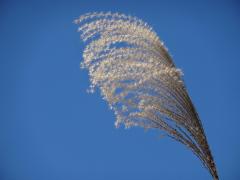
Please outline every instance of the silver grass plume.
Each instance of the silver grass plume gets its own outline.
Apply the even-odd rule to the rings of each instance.
[[[203,164],[209,171],[215,180],[218,179],[216,168],[201,122],[184,85],[182,78],[182,71],[175,67],[172,59],[163,43],[152,29],[144,22],[138,18],[117,13],[101,13],[88,13],[81,16],[73,22],[80,25],[79,30],[81,33],[81,39],[87,43],[83,53],[83,57],[84,61],[81,63],[82,67],[88,69],[91,82],[90,91],[93,92],[96,86],[100,89],[103,98],[108,102],[110,107],[114,112],[116,116],[116,120],[115,124],[117,128],[121,123],[126,127],[139,126],[146,128],[154,128],[163,130],[168,136],[185,145],[201,160]]]

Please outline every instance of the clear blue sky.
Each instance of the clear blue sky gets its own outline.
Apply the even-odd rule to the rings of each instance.
[[[89,83],[87,71],[79,69],[83,46],[76,31],[78,27],[71,22],[83,13],[95,11],[116,11],[137,16],[150,24],[165,43],[169,49],[177,66],[183,69],[185,81],[191,97],[201,117],[219,173],[220,179],[229,180],[240,180],[239,166],[240,158],[240,130],[239,108],[240,76],[239,72],[240,60],[240,3],[236,1],[214,1],[210,0],[202,1],[153,1],[149,0],[141,1],[93,1],[89,0],[61,1],[36,1],[0,0],[0,64],[1,82],[0,95],[0,180],[133,180],[208,180],[212,179],[207,170],[203,168],[199,160],[187,149],[182,145],[167,138],[160,139],[157,131],[144,132],[142,128],[134,128],[127,130],[123,128],[115,129],[114,124],[115,119],[113,113],[101,98],[98,92],[92,95],[86,93]]]

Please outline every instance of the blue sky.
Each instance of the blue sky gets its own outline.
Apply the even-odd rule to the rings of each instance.
[[[155,131],[144,132],[142,128],[134,128],[127,130],[123,128],[115,129],[114,125],[115,117],[106,104],[101,98],[99,92],[92,94],[85,93],[89,83],[87,71],[79,68],[82,57],[83,45],[80,40],[76,25],[71,22],[83,13],[95,11],[116,11],[137,16],[150,24],[165,43],[173,57],[176,65],[184,71],[184,79],[189,92],[202,120],[209,143],[216,162],[219,173],[220,179],[233,180],[240,179],[239,165],[240,157],[240,142],[239,95],[240,87],[239,83],[240,47],[240,5],[237,0],[215,1],[211,0],[201,1],[98,1],[87,0],[51,1],[33,1],[2,0],[0,4],[0,55],[1,91],[0,135],[0,180],[7,180],[119,180],[160,180],[173,180],[177,179],[190,180],[207,180],[212,178],[207,170],[203,168],[200,161],[187,149],[182,145],[167,138],[159,138],[159,132]]]

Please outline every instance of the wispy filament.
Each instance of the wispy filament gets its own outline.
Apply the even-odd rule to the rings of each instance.
[[[138,18],[117,13],[101,13],[89,13],[81,16],[74,22],[80,26],[78,30],[81,32],[81,39],[87,43],[83,53],[83,58],[82,67],[88,69],[91,82],[90,91],[93,92],[96,87],[100,88],[103,97],[114,111],[116,116],[116,127],[123,123],[126,127],[139,126],[146,128],[155,128],[160,129],[167,133],[170,137],[182,143],[192,150],[197,157],[201,160],[203,164],[209,171],[215,180],[219,179],[216,169],[201,122],[188,94],[184,85],[182,78],[183,74],[181,70],[175,67],[171,57],[168,53],[167,49],[152,28]]]

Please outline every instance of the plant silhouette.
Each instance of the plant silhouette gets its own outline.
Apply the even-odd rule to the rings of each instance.
[[[185,145],[201,160],[203,164],[209,171],[215,180],[218,179],[216,168],[201,122],[184,85],[182,78],[183,73],[180,69],[176,68],[172,59],[163,43],[149,25],[138,18],[117,13],[106,13],[101,12],[97,13],[88,13],[81,16],[73,22],[79,25],[79,32],[81,32],[81,39],[87,43],[83,53],[83,57],[84,61],[81,63],[82,67],[88,69],[91,83],[90,88],[90,92],[94,92],[95,87],[99,88],[103,98],[108,102],[110,107],[114,112],[116,116],[116,127],[123,123],[126,127],[136,126],[140,126],[148,129],[153,128],[163,130],[168,136]]]

